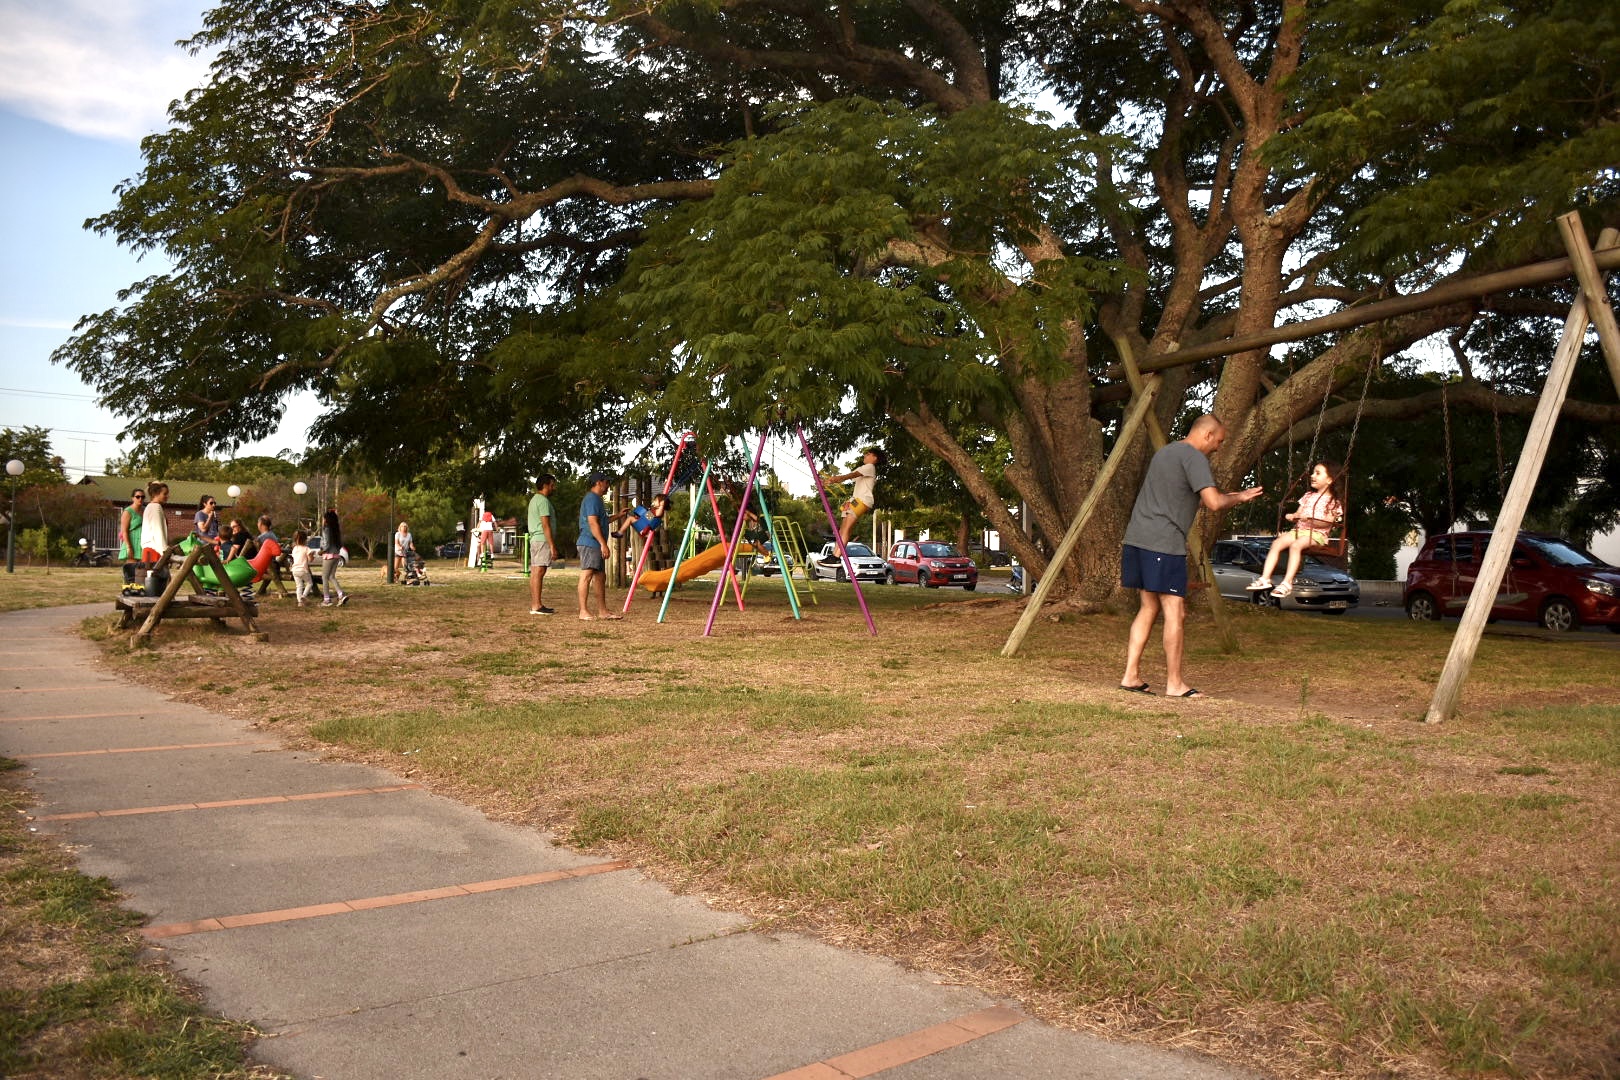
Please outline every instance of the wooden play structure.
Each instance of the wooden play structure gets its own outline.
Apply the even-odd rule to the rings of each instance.
[[[1575,278],[1581,289],[1569,313],[1514,473],[1493,527],[1492,537],[1424,721],[1433,724],[1452,718],[1542,466],[1588,325],[1594,325],[1615,389],[1620,393],[1620,329],[1606,293],[1603,271],[1620,268],[1620,229],[1605,229],[1594,252],[1575,211],[1557,219],[1569,257],[1447,283],[1427,291],[1347,309],[1328,316],[1168,353],[1141,364],[1124,348],[1122,364],[1106,373],[1129,380],[1132,400],[1113,447],[1050,562],[1054,568],[1066,562],[1117,469],[1118,461],[1145,427],[1157,449],[1167,439],[1150,407],[1160,388],[1157,373],[1205,360],[1367,325],[1447,304],[1476,300],[1507,290]],[[1006,657],[1015,656],[1060,574],[1045,573],[1001,652]],[[1206,589],[1223,642],[1232,638],[1217,589]],[[1213,580],[1205,554],[1205,580]]]
[[[245,597],[233,583],[212,545],[193,534],[172,545],[162,554],[158,565],[168,565],[175,556],[185,553],[180,567],[171,573],[167,586],[160,596],[118,596],[114,608],[121,613],[119,629],[137,628],[129,641],[132,648],[148,645],[158,625],[166,619],[208,618],[219,629],[226,629],[226,619],[239,619],[243,631],[265,641],[268,637],[257,626],[258,608],[249,586]],[[205,594],[193,571],[199,564],[210,568],[220,591],[219,595]],[[190,586],[192,594],[180,595],[182,586]]]

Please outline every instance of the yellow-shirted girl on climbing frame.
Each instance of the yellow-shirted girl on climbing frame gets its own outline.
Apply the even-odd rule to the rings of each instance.
[[[877,479],[877,469],[886,459],[882,451],[874,447],[865,450],[862,465],[852,472],[826,478],[826,483],[833,484],[854,480],[851,498],[841,505],[842,516],[839,527],[842,539],[847,544],[859,519],[872,510],[875,504],[874,490]]]

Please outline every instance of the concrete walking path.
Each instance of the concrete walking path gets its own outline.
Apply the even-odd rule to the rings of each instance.
[[[37,795],[36,826],[72,845],[85,872],[110,878],[150,921],[143,932],[216,1011],[259,1028],[254,1059],[297,1076],[338,1080],[480,1078],[823,1080],[876,1076],[891,1080],[1122,1080],[1227,1080],[1254,1075],[1198,1056],[1108,1042],[1040,1024],[1010,1005],[893,963],[790,934],[752,932],[746,919],[673,894],[626,864],[572,852],[538,832],[495,824],[471,809],[376,768],[321,761],[231,719],[126,682],[102,668],[93,645],[74,636],[77,622],[110,604],[0,614],[0,754],[23,760]]]

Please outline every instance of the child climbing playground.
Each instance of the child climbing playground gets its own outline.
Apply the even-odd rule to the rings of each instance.
[[[1343,521],[1343,469],[1338,463],[1324,460],[1313,464],[1309,479],[1311,490],[1301,497],[1296,511],[1285,515],[1285,520],[1293,522],[1293,528],[1275,537],[1267,556],[1260,577],[1246,587],[1251,592],[1269,592],[1273,597],[1284,598],[1291,594],[1294,581],[1307,548],[1325,545],[1328,540],[1328,531]],[[1288,555],[1282,582],[1273,588],[1272,575],[1284,550]]]
[[[610,535],[615,539],[623,535],[627,528],[632,528],[645,540],[651,533],[662,526],[669,507],[669,496],[660,492],[652,497],[650,506],[637,505],[633,508],[626,508],[613,516],[610,523],[615,527]]]
[[[826,478],[826,483],[833,484],[854,481],[851,498],[841,505],[840,536],[847,545],[859,519],[872,510],[875,504],[874,493],[878,467],[886,461],[886,457],[880,449],[873,447],[864,450],[863,464],[852,472]]]

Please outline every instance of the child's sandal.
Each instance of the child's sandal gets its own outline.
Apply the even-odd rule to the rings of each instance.
[[[1272,596],[1279,599],[1284,598],[1290,595],[1292,591],[1292,585],[1288,582],[1283,582],[1271,591]]]

